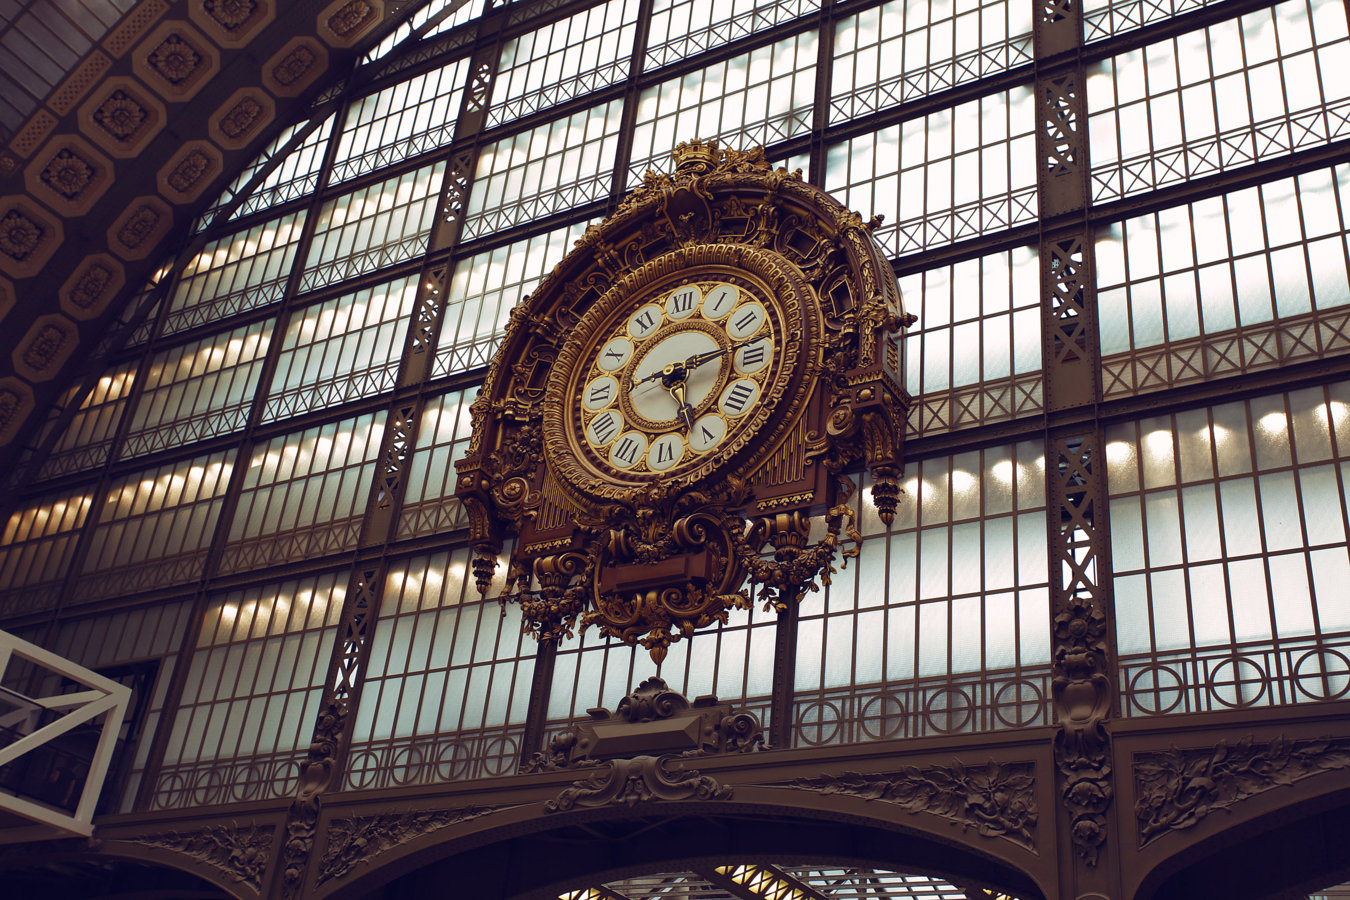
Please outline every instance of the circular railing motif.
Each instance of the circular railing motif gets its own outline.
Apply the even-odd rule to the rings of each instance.
[[[490,776],[510,774],[515,771],[519,762],[519,746],[515,737],[499,736],[490,739],[485,743],[483,753],[483,764],[484,774]]]
[[[1185,692],[1184,680],[1180,673],[1168,666],[1158,665],[1144,668],[1134,673],[1129,682],[1129,696],[1131,704],[1140,711],[1148,715],[1164,714],[1176,709],[1183,699]]]
[[[468,747],[462,741],[451,741],[442,746],[436,755],[435,770],[437,780],[448,781],[458,780],[466,778],[469,774],[472,755]]]
[[[968,729],[971,722],[975,704],[973,698],[965,688],[954,686],[947,686],[936,690],[925,699],[924,714],[930,728],[938,733],[954,733]]]
[[[860,712],[860,727],[864,735],[869,739],[877,740],[893,738],[900,734],[906,719],[906,708],[902,701],[892,693],[884,692],[872,697],[866,701]]]
[[[1229,708],[1245,708],[1258,703],[1267,692],[1268,680],[1265,670],[1249,657],[1232,656],[1221,661],[1209,671],[1207,690],[1216,703]]]
[[[836,704],[828,701],[819,700],[806,704],[797,715],[796,729],[803,744],[813,746],[828,744],[836,741],[839,733],[840,711]]]
[[[1045,706],[1045,696],[1040,687],[1032,681],[1020,679],[1004,683],[997,689],[993,701],[993,712],[999,724],[1012,728],[1020,728],[1035,724],[1043,717]]]
[[[1314,700],[1331,700],[1339,698],[1350,692],[1350,660],[1340,651],[1327,648],[1316,648],[1305,653],[1294,663],[1292,675],[1296,690]]]

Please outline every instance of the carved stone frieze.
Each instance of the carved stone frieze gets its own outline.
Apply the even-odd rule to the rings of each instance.
[[[274,827],[251,824],[244,828],[232,822],[231,826],[215,825],[196,831],[172,831],[124,839],[131,843],[180,853],[221,872],[234,881],[259,891],[271,851]]]
[[[605,759],[638,754],[679,753],[686,757],[767,749],[760,722],[754,714],[717,701],[715,696],[698,697],[692,704],[658,677],[650,677],[620,701],[614,714],[603,708],[589,709],[590,719],[556,735],[546,750],[535,754],[522,768],[527,773],[596,766]]]
[[[925,813],[943,818],[986,837],[1006,839],[1029,850],[1036,850],[1035,828],[1038,818],[1035,790],[1035,769],[1032,763],[1002,764],[992,761],[981,767],[952,766],[906,767],[893,773],[871,774],[854,773],[798,779],[785,786],[795,789],[849,796],[896,805],[911,813]]]
[[[687,800],[727,800],[732,798],[732,787],[720,785],[713,777],[703,775],[694,769],[675,770],[670,768],[673,757],[638,756],[633,758],[611,760],[603,764],[592,776],[578,781],[545,804],[545,812],[553,813],[579,808],[594,808],[610,806],[631,806],[639,802]]]
[[[1329,771],[1350,769],[1350,739],[1326,737],[1306,740],[1291,740],[1281,736],[1262,744],[1249,735],[1233,745],[1223,742],[1212,748],[1178,749],[1134,754],[1133,773],[1137,795],[1135,810],[1140,848],[1172,832],[1193,828],[1214,811],[1227,809],[1251,797],[1282,786],[1290,785]]]
[[[497,811],[498,807],[470,807],[456,809],[404,812],[333,820],[328,827],[328,842],[319,865],[318,885],[345,876],[357,867],[368,864],[382,853],[428,834]]]

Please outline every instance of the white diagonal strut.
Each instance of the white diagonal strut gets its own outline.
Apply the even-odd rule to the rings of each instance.
[[[0,749],[0,765],[10,764],[26,754],[37,754],[61,735],[103,716],[97,743],[74,813],[0,789],[0,808],[65,831],[85,836],[91,835],[94,809],[104,781],[130,697],[131,689],[0,629],[0,684],[4,684],[9,665],[15,659],[28,661],[40,669],[86,688],[81,692],[31,696],[26,691],[39,689],[11,685],[0,687],[0,704],[10,708],[0,719],[8,735]],[[63,715],[46,725],[37,725],[42,712],[65,711]],[[34,679],[32,684],[47,683],[47,679]]]

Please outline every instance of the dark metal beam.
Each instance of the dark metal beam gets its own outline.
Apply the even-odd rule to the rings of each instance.
[[[696,873],[718,887],[743,900],[828,900],[823,896],[775,866],[740,865],[715,868],[697,868]]]

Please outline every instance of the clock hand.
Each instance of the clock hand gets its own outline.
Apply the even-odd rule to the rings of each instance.
[[[682,379],[677,382],[667,386],[673,398],[678,404],[680,417],[685,425],[687,434],[693,427],[693,409],[688,403],[685,383]]]
[[[633,381],[631,387],[635,388],[647,383],[660,379],[666,387],[678,380],[682,382],[686,374],[686,363],[678,360],[664,366],[648,375]]]
[[[687,375],[688,371],[721,356],[764,339],[760,337],[754,337],[745,340],[734,342],[729,346],[694,354],[681,361],[676,361],[643,377],[632,382],[632,387],[636,388],[644,384],[658,379],[669,380]]]
[[[752,338],[735,342],[726,347],[691,355],[683,363],[688,370],[726,354],[763,339],[759,337]]]

